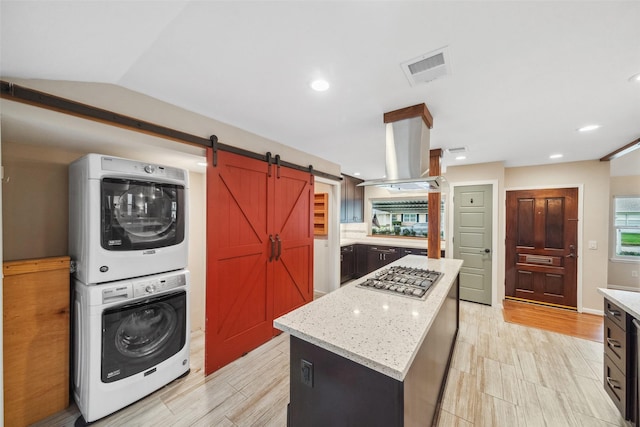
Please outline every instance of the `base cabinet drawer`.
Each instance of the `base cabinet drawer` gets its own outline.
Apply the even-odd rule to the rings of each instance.
[[[630,323],[630,319],[628,314],[622,309],[618,306],[610,301],[605,299],[605,315],[607,319],[612,321],[619,326],[622,330],[627,331],[628,327],[628,323]]]
[[[605,390],[612,400],[622,415],[627,419],[629,419],[627,400],[628,384],[627,379],[625,376],[612,361],[606,353],[604,359],[604,386]]]
[[[628,337],[627,332],[622,329],[615,323],[606,316],[604,323],[604,339],[605,353],[620,370],[624,374],[626,374],[626,370],[629,348]]]

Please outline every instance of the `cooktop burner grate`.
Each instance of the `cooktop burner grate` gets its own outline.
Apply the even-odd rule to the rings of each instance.
[[[355,286],[380,291],[421,299],[426,299],[427,291],[444,275],[438,271],[401,266],[394,266],[380,271],[372,278],[370,278]]]

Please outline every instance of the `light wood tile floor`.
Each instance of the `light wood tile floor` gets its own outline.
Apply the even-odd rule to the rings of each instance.
[[[461,301],[461,324],[441,409],[437,423],[438,427],[461,426],[496,427],[541,426],[555,427],[570,426],[628,426],[604,391],[602,381],[603,344],[515,324],[503,322],[502,310]],[[191,372],[187,377],[177,380],[141,401],[93,424],[97,426],[286,426],[286,406],[289,400],[288,335],[282,334],[240,359],[205,378],[203,374],[204,334],[196,332],[192,334]],[[40,422],[36,426],[72,426],[79,414],[76,406],[72,405],[68,409]]]

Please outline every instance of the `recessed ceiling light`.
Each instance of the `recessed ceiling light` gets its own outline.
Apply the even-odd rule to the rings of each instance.
[[[454,159],[459,160],[465,160],[466,158],[466,156],[458,156]]]
[[[200,166],[207,166],[207,163],[205,162],[197,162],[197,165]]]
[[[587,132],[595,130],[601,127],[600,126],[600,125],[593,124],[591,125],[587,125],[577,129],[580,132]]]
[[[353,175],[356,176],[360,176],[360,173],[358,172],[354,172]]]
[[[563,154],[553,154],[548,157],[551,159],[555,159],[562,158],[563,156]]]
[[[638,73],[632,76],[627,80],[630,82],[640,82],[640,73]]]
[[[314,80],[311,84],[311,88],[316,91],[322,92],[328,90],[330,85],[327,81],[322,79],[317,79],[319,80]]]

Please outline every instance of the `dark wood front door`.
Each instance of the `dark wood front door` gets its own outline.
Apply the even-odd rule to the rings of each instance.
[[[507,191],[506,200],[506,268],[505,281],[507,298],[530,300],[550,304],[575,308],[577,297],[577,254],[578,192],[577,188]]]

